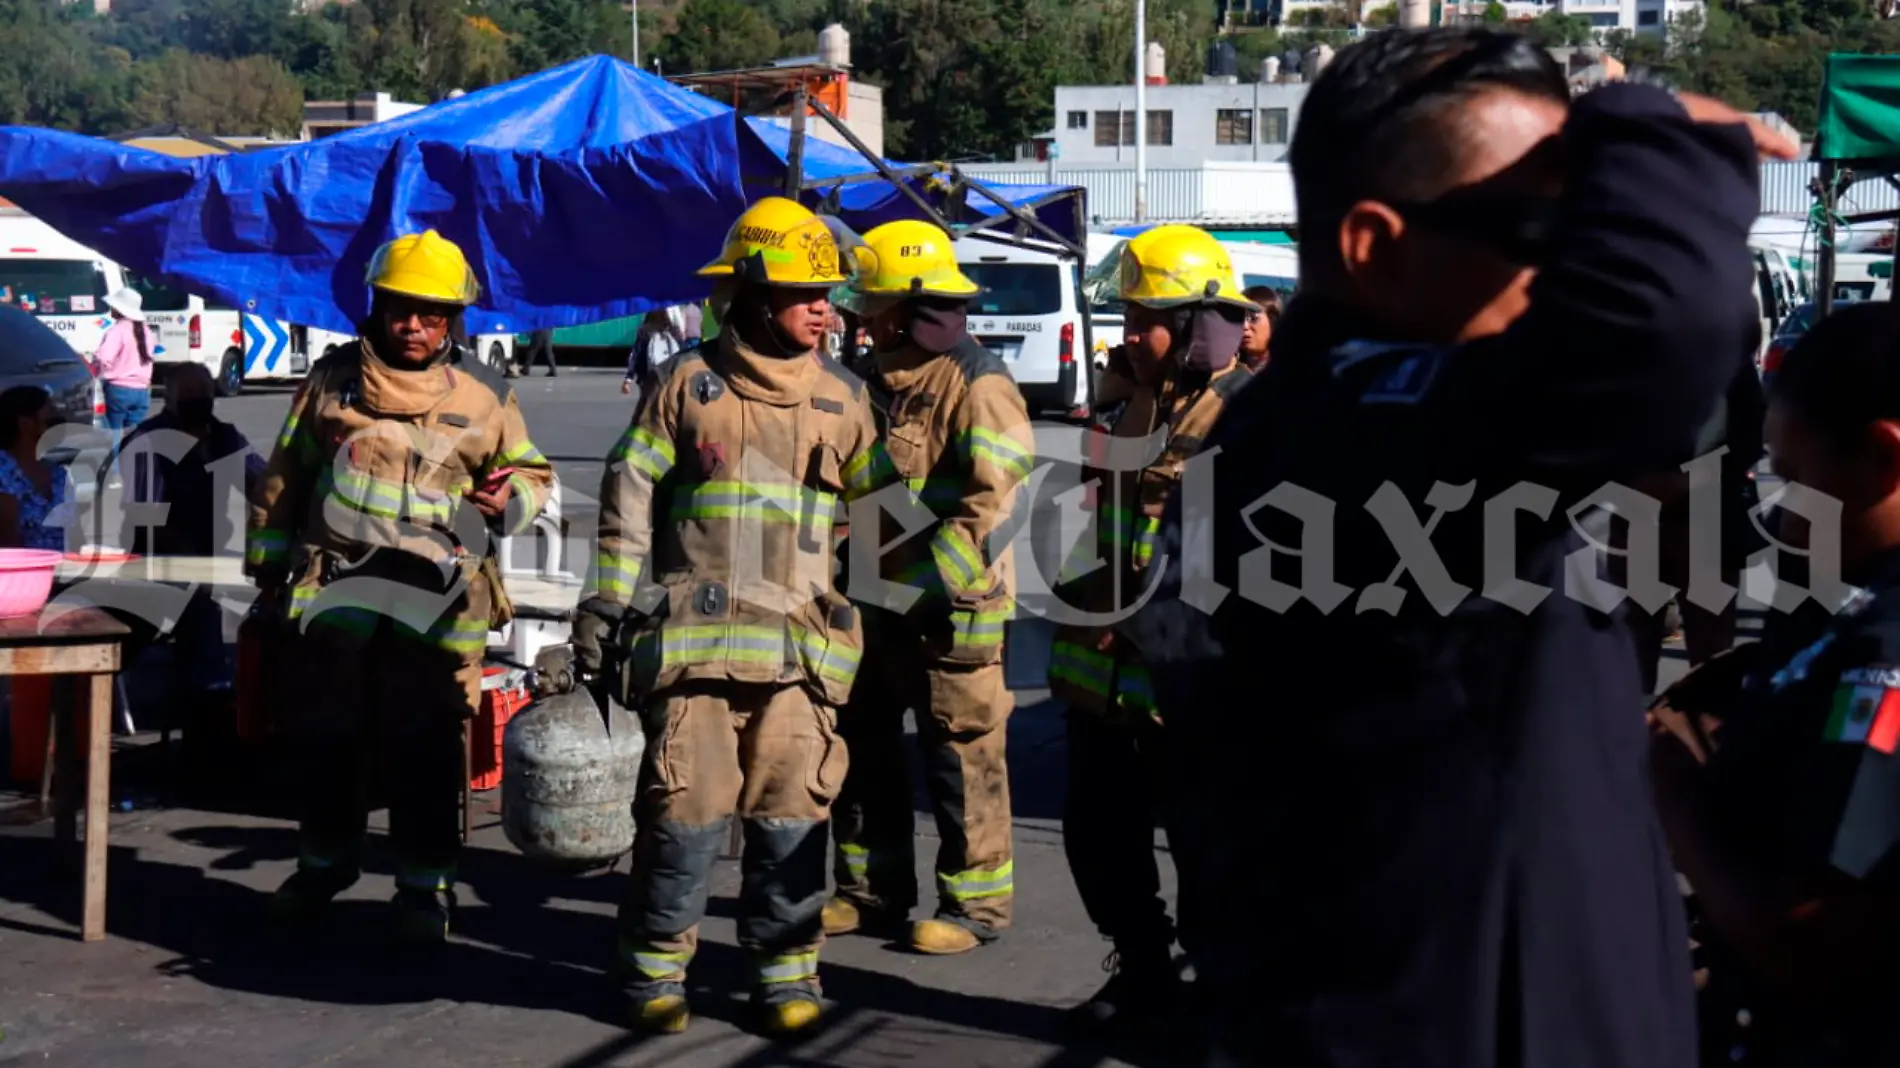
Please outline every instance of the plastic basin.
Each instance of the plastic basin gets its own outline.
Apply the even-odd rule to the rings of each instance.
[[[56,566],[63,558],[64,553],[54,550],[0,548],[0,619],[15,618],[34,615],[46,605],[51,596]]]

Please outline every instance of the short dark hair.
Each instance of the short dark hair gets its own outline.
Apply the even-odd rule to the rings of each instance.
[[[1262,308],[1269,323],[1277,325],[1282,309],[1282,300],[1278,291],[1270,286],[1254,286],[1246,289],[1243,294],[1246,298]]]
[[[1446,175],[1456,173],[1469,143],[1451,121],[1460,105],[1487,91],[1506,89],[1567,104],[1571,96],[1564,72],[1548,52],[1523,35],[1479,28],[1444,27],[1385,30],[1341,50],[1313,83],[1304,100],[1289,155],[1295,189],[1300,232],[1311,239],[1300,242],[1303,272],[1331,270],[1337,246],[1329,237],[1352,204],[1367,199],[1426,202],[1446,192]]]
[[[19,441],[19,421],[23,418],[36,417],[50,399],[50,393],[41,387],[33,386],[15,386],[0,393],[0,448],[12,448]]]
[[[1865,439],[1866,430],[1876,421],[1900,421],[1900,306],[1882,301],[1855,303],[1838,309],[1814,324],[1787,353],[1770,382],[1770,398],[1791,408],[1808,427],[1839,447],[1851,449]]]

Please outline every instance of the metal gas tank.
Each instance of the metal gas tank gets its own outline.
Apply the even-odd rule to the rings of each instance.
[[[607,866],[631,850],[635,833],[634,804],[646,740],[638,716],[609,699],[605,712],[585,688],[543,697],[511,719],[503,738],[503,823],[507,837],[524,855],[568,869],[583,870]]]

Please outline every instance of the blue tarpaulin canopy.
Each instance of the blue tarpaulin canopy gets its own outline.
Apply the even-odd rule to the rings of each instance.
[[[608,57],[596,56],[321,140],[239,154],[180,159],[109,141],[38,128],[0,127],[0,193],[69,236],[140,273],[280,319],[350,332],[368,311],[365,268],[376,247],[394,236],[434,227],[464,247],[484,287],[472,334],[592,323],[699,298],[708,290],[693,270],[717,254],[728,226],[749,201],[782,190],[793,134],[770,119],[740,119],[731,108]],[[888,219],[925,214],[892,176],[957,224],[1020,223],[950,170],[931,176],[806,136],[802,164],[807,202],[832,208],[861,231]],[[1060,201],[1072,188],[997,186],[998,195],[1072,242],[1080,236],[1083,213]]]

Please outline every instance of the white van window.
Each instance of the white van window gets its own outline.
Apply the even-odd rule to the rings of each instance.
[[[127,273],[127,285],[143,295],[143,310],[148,311],[180,312],[189,310],[189,293],[182,289],[166,285],[158,281]]]
[[[91,261],[50,259],[0,259],[0,303],[37,315],[101,314],[105,311],[103,300],[106,295],[104,278]]]
[[[959,266],[983,291],[970,303],[969,314],[981,316],[1025,316],[1054,314],[1062,311],[1061,265],[1026,263],[964,263]]]
[[[1289,277],[1272,275],[1252,274],[1243,274],[1243,288],[1248,289],[1263,287],[1274,289],[1284,298],[1290,298],[1297,288],[1297,280]]]

